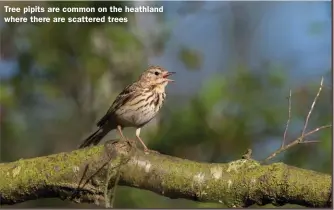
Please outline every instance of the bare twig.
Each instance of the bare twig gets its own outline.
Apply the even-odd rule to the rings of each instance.
[[[302,141],[302,136],[301,136],[287,145],[284,146],[284,147],[277,150],[267,157],[263,162],[265,162],[273,158],[284,151],[298,144],[315,143],[320,141]],[[323,129],[331,127],[333,125],[325,125],[327,126],[322,126],[315,129],[310,132],[306,133],[303,137],[304,138],[314,133]]]
[[[323,85],[323,78],[322,76],[319,89],[312,103],[311,107],[305,120],[305,123],[300,137],[299,137],[290,143],[286,145],[285,144],[287,131],[291,116],[291,91],[290,89],[289,100],[289,116],[283,138],[281,147],[266,158],[265,158],[263,162],[265,162],[273,158],[282,152],[285,151],[295,145],[303,143],[303,144],[310,143],[316,143],[320,141],[304,141],[306,137],[311,135],[323,129],[328,128],[333,126],[331,125],[327,125],[321,126],[313,130],[306,133],[305,134],[308,125],[309,119],[312,113],[318,98],[322,89]]]
[[[320,141],[316,140],[310,140],[306,141],[300,142],[301,144],[314,143],[320,143]]]
[[[119,183],[120,177],[120,173],[121,175],[120,171],[121,171],[120,168],[117,172],[116,178],[113,190],[111,195],[112,197],[110,203],[110,207],[113,208],[114,206],[116,195],[116,190]]]
[[[318,132],[318,131],[323,129],[332,127],[332,125],[330,124],[328,125],[321,126],[305,134],[304,137],[306,137],[314,133]]]
[[[286,128],[285,129],[283,138],[281,146],[281,148],[283,148],[285,144],[286,138],[287,133],[291,117],[291,93],[292,95],[291,90],[290,88],[288,102],[289,106],[288,111],[288,119],[286,124]]]
[[[113,167],[112,166],[112,162],[110,161],[107,175],[106,179],[106,183],[104,191],[105,204],[105,208],[114,208],[115,199],[116,195],[116,190],[119,183],[122,167],[124,165],[130,160],[130,157],[126,158],[122,155],[121,158],[120,162],[117,166]],[[116,152],[113,147],[110,147],[110,143],[109,145],[107,141],[105,144],[106,151],[107,149],[107,154],[111,154],[111,159],[112,157],[114,158],[116,154]],[[128,141],[129,146],[131,146],[131,150],[129,154],[132,156],[136,147],[132,145],[131,140]],[[112,181],[111,183],[113,177],[114,177],[116,176],[116,178],[113,183]],[[119,141],[113,141],[111,145],[118,142]],[[116,175],[114,175],[114,170],[116,170]]]
[[[113,208],[114,206],[114,199],[116,190],[116,186],[118,185],[122,161],[120,161],[119,165],[115,167],[112,166],[111,162],[109,163],[108,174],[107,172],[106,183],[104,192],[105,204],[105,208]],[[111,180],[114,175],[113,174],[115,168],[117,168],[116,171],[116,178],[114,182],[115,183],[111,183]]]
[[[303,136],[304,138],[305,133],[308,123],[310,116],[313,110],[319,96],[323,86],[323,79],[324,81],[323,76],[320,83],[320,86],[316,96],[314,99],[310,109],[306,118],[304,126],[302,133],[302,135],[300,139],[300,141],[303,141]]]

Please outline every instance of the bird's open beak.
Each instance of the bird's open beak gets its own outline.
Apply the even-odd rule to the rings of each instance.
[[[174,80],[170,79],[168,79],[169,76],[176,73],[177,72],[168,72],[164,74],[163,77],[164,79],[165,77],[167,81],[170,82],[174,82]]]

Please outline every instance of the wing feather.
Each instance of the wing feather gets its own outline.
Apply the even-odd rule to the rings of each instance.
[[[101,127],[109,121],[109,119],[111,119],[114,112],[124,104],[126,103],[131,99],[132,99],[135,92],[135,84],[130,84],[117,96],[113,103],[108,110],[104,116],[98,121],[97,126]]]

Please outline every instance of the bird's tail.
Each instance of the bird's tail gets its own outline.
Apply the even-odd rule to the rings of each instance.
[[[87,138],[83,141],[83,143],[78,147],[81,148],[87,147],[93,145],[97,145],[101,140],[109,131],[108,129],[108,131],[101,128],[98,129],[98,130],[93,133]]]

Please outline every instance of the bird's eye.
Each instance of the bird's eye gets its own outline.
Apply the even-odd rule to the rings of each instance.
[[[153,73],[158,76],[160,74],[158,73],[160,72],[156,71]]]

